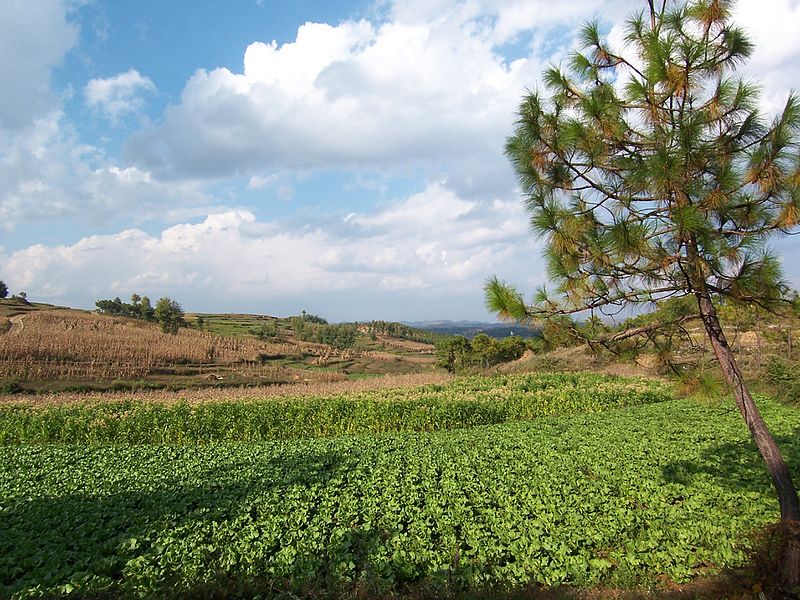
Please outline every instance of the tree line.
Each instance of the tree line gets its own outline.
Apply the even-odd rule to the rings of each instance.
[[[159,299],[154,307],[148,296],[143,296],[133,293],[130,298],[130,302],[124,302],[118,297],[111,299],[102,299],[95,302],[98,311],[106,315],[134,318],[157,323],[164,333],[176,334],[181,327],[187,326],[184,310],[178,302],[166,296]]]
[[[296,339],[303,341],[325,344],[337,349],[352,348],[355,344],[359,333],[357,327],[353,324],[346,323],[342,324],[331,324],[313,315],[303,315],[296,317],[290,317],[290,323]]]
[[[470,368],[486,368],[520,358],[531,346],[519,336],[511,336],[501,339],[493,338],[481,332],[470,340],[462,336],[455,336],[439,339],[436,343],[436,350],[437,366],[443,368],[452,373],[461,372]]]
[[[442,334],[418,329],[398,322],[390,322],[379,320],[374,320],[364,324],[368,335],[373,336],[381,335],[393,337],[421,343],[435,344],[438,340],[442,338]]]

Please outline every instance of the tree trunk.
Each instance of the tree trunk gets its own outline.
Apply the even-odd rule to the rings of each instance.
[[[726,381],[732,389],[737,406],[749,429],[756,445],[769,470],[778,497],[782,522],[793,525],[800,520],[800,504],[797,492],[782,454],[752,398],[725,337],[717,316],[716,310],[707,292],[696,292],[700,314],[711,344]],[[800,586],[800,540],[790,535],[783,550],[782,579],[789,586]],[[791,532],[794,528],[786,527],[786,533]]]

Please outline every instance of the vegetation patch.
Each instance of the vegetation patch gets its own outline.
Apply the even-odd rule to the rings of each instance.
[[[394,431],[433,431],[539,418],[544,416],[594,412],[620,407],[664,401],[672,397],[671,388],[661,382],[628,380],[592,374],[541,374],[508,376],[494,378],[470,377],[439,385],[379,390],[328,396],[304,396],[275,399],[191,404],[183,402],[168,405],[134,400],[118,402],[92,402],[52,406],[10,404],[0,408],[0,444],[39,443],[72,443],[87,444],[120,443],[145,444],[206,443],[222,441],[255,441]]]
[[[532,584],[624,587],[683,582],[745,561],[744,533],[775,520],[778,512],[767,475],[732,404],[702,404],[686,399],[599,413],[431,433],[401,433],[253,443],[218,443],[202,445],[29,445],[0,447],[0,597],[17,598],[68,595],[130,597],[277,595],[284,590],[301,596],[334,597],[401,593],[411,587],[441,596],[451,590],[469,595],[488,588],[511,589]],[[800,415],[792,408],[764,400],[759,403],[793,467],[800,467]]]

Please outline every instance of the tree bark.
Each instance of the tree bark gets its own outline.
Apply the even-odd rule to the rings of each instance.
[[[800,540],[791,534],[800,518],[800,505],[797,492],[784,459],[771,433],[767,427],[747,387],[720,325],[715,308],[708,293],[704,291],[696,291],[699,309],[707,334],[726,381],[732,389],[736,404],[767,467],[773,482],[778,497],[782,522],[788,525],[786,531],[788,538],[783,549],[782,579],[789,586],[800,586]]]

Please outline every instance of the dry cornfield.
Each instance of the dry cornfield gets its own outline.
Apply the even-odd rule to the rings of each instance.
[[[114,391],[72,393],[51,393],[29,394],[22,396],[11,394],[0,394],[0,406],[12,404],[38,407],[99,402],[120,402],[129,400],[134,397],[141,402],[150,402],[169,405],[178,402],[198,403],[272,399],[294,397],[313,397],[352,394],[378,390],[418,387],[433,384],[445,384],[454,379],[454,375],[438,372],[396,375],[387,375],[356,380],[335,380],[332,376],[339,375],[334,373],[316,373],[317,378],[327,374],[331,380],[315,379],[311,381],[302,380],[291,383],[242,388],[221,388],[209,387],[180,390],[156,390]]]
[[[189,329],[181,329],[177,335],[164,335],[154,323],[72,310],[51,310],[31,313],[15,320],[10,330],[0,336],[0,377],[13,377],[24,380],[89,378],[94,379],[123,379],[139,377],[182,366],[214,367],[235,365],[247,375],[259,375],[274,371],[275,367],[268,364],[269,357],[279,357],[298,352],[298,346],[286,343],[271,343],[245,337],[226,337]],[[322,353],[322,349],[309,344],[301,350],[311,354]]]

